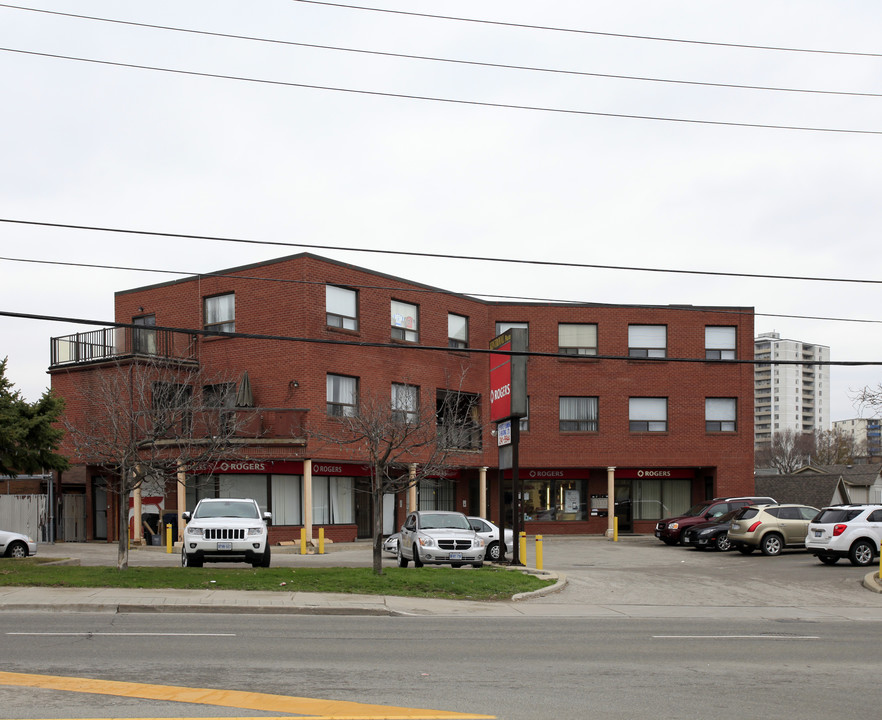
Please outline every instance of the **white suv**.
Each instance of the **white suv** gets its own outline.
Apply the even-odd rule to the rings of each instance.
[[[261,513],[258,503],[252,499],[226,498],[207,498],[200,501],[192,513],[185,512],[181,515],[187,524],[184,534],[181,562],[183,567],[201,567],[204,562],[249,562],[254,567],[269,567],[271,554],[268,540],[267,521],[271,519],[271,512]]]
[[[804,546],[823,563],[831,565],[846,556],[854,566],[869,566],[879,553],[882,540],[882,505],[851,504],[825,507],[809,525]]]

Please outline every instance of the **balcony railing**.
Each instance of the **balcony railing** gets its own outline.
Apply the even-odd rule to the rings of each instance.
[[[101,329],[50,339],[50,367],[99,362],[137,356],[182,360],[196,360],[196,336],[188,333],[148,328],[115,327]]]

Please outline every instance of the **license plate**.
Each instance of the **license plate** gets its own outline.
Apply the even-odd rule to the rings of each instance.
[[[822,537],[823,533],[823,531],[817,530],[814,531],[814,535],[817,539],[818,538]]]
[[[656,529],[655,535],[656,537],[660,537],[661,536],[661,532],[657,530]]]
[[[462,553],[456,552],[451,552],[449,555],[449,559],[452,560],[461,560],[462,558]]]
[[[740,529],[740,526],[737,524],[732,524],[731,527],[732,530],[736,530]]]
[[[232,542],[217,542],[217,551],[228,551],[232,549]]]

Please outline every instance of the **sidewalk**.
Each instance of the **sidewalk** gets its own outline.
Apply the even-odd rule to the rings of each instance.
[[[642,537],[614,546],[603,538],[569,538],[556,544],[551,557],[570,572],[537,571],[557,580],[551,588],[498,603],[383,596],[320,593],[210,590],[144,590],[140,589],[0,587],[0,611],[36,612],[183,613],[324,614],[349,615],[487,617],[671,618],[711,618],[793,620],[878,620],[882,614],[882,588],[872,572],[864,576],[864,596],[848,605],[808,598],[805,605],[745,603],[742,598],[728,597],[708,583],[708,590],[674,602],[663,592],[612,593],[612,586],[642,587],[648,572],[637,563],[646,563],[646,555],[659,551],[651,560],[657,564],[660,556],[672,564],[660,569],[658,583],[669,582],[683,556],[675,549],[659,548]],[[372,555],[369,543],[336,544],[326,555],[299,555],[299,548],[273,547],[274,567],[371,566]],[[116,545],[104,543],[60,543],[39,546],[38,557],[68,558],[82,565],[116,565]],[[169,553],[162,547],[135,547],[130,552],[130,566],[178,566],[180,561],[178,552]],[[392,568],[396,560],[386,555],[383,563]],[[701,560],[712,560],[714,555],[702,554]]]

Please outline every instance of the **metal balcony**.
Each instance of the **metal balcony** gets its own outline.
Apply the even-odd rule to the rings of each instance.
[[[62,366],[103,362],[134,357],[145,357],[191,361],[197,360],[197,347],[196,336],[188,333],[147,328],[111,327],[65,336],[50,338],[50,369]]]

